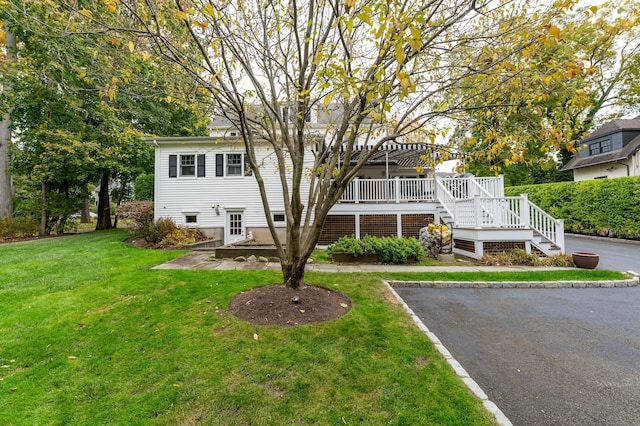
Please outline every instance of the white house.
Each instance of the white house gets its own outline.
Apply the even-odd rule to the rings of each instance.
[[[330,212],[320,238],[319,244],[330,244],[343,235],[418,236],[419,229],[430,222],[448,223],[453,230],[454,252],[474,258],[515,248],[547,254],[556,254],[564,250],[564,233],[562,221],[553,218],[528,201],[527,197],[504,197],[502,177],[478,178],[471,176],[444,176],[426,177],[416,172],[416,163],[425,146],[397,144],[384,146],[363,169]],[[245,152],[241,141],[231,128],[217,127],[213,137],[163,137],[146,139],[155,147],[155,219],[167,217],[182,225],[198,227],[221,244],[227,244],[246,239],[250,232],[258,241],[269,241],[270,237],[257,183],[246,166]],[[285,232],[284,202],[276,164],[266,144],[258,154],[274,221]],[[308,167],[312,166],[313,155],[308,155]]]
[[[225,137],[214,136],[200,137],[173,137],[147,138],[147,142],[155,146],[155,179],[154,212],[155,218],[169,217],[178,224],[199,228],[209,236],[226,244],[246,239],[250,231],[256,238],[265,239],[269,234],[258,186],[247,165],[246,154],[240,139],[236,135]],[[284,205],[276,163],[266,145],[257,154],[263,159],[261,165],[275,224],[285,226]]]
[[[575,181],[606,178],[613,178],[629,176],[640,176],[640,115],[632,119],[616,119],[599,128],[580,141],[580,150],[561,170],[573,170]]]

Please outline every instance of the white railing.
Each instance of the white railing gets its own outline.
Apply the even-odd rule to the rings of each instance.
[[[504,197],[504,182],[503,175],[500,175],[496,177],[472,177],[474,183],[483,188],[489,196],[494,197]]]
[[[456,199],[467,199],[472,197],[473,195],[470,188],[470,179],[463,177],[443,177],[437,179],[446,190]]]
[[[454,226],[474,228],[504,228],[519,229],[528,228],[534,230],[548,240],[564,250],[564,225],[562,220],[555,219],[528,200],[526,194],[519,197],[504,197],[503,180],[502,176],[481,178],[471,177],[439,177],[435,180],[422,178],[364,179],[356,178],[345,190],[339,202],[344,203],[393,203],[437,201],[452,219]]]
[[[523,200],[526,200],[528,204],[528,213],[530,226],[548,240],[552,242],[559,247],[561,251],[564,251],[564,221],[559,219],[555,219],[536,205],[528,200],[526,194],[522,194]]]
[[[434,201],[434,183],[433,179],[418,178],[401,178],[397,177],[393,179],[354,179],[344,192],[339,202],[346,203],[392,203],[426,201]]]
[[[435,179],[435,195],[440,204],[446,211],[455,223],[457,201],[455,197],[442,182],[441,179]]]
[[[454,219],[454,226],[473,228],[485,228],[532,229],[542,235],[545,239],[559,247],[562,252],[564,249],[564,222],[554,218],[529,201],[526,194],[516,197],[495,197],[491,198],[478,196],[464,200],[452,200],[449,194],[440,198],[442,191],[438,186],[438,196],[442,205],[446,205],[447,209],[452,212]]]

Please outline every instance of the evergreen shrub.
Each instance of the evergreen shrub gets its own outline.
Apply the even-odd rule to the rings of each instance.
[[[367,235],[361,239],[357,239],[353,236],[345,236],[341,238],[327,248],[327,252],[330,256],[333,253],[348,253],[356,257],[365,254],[377,254],[381,263],[407,263],[410,257],[414,257],[417,260],[426,254],[420,242],[414,237],[407,238],[403,237],[376,237]]]
[[[564,219],[566,232],[589,235],[596,235],[629,239],[640,239],[640,177],[625,177],[612,179],[601,179],[585,181],[552,183],[548,184],[518,186],[505,188],[505,196],[517,196],[521,194],[528,194],[528,199],[557,219]]]

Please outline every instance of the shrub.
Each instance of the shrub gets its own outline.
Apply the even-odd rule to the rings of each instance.
[[[134,232],[139,233],[143,232],[143,229],[147,228],[148,224],[152,222],[154,217],[153,203],[150,201],[135,201],[124,203],[117,207],[116,212],[119,219],[125,219],[133,222]]]
[[[198,229],[179,226],[169,218],[161,218],[156,221],[147,223],[141,230],[141,235],[156,248],[180,247],[189,244],[206,239],[203,233]]]
[[[0,238],[18,238],[38,235],[40,231],[40,221],[32,216],[17,216],[15,217],[6,217],[0,220]]]
[[[586,181],[568,182],[512,187],[505,188],[505,196],[515,196],[526,193],[531,201],[556,218],[565,219],[565,231],[582,234],[605,236],[640,240],[640,184],[640,176],[609,179],[602,179]]]
[[[501,252],[493,255],[489,254],[485,254],[481,259],[480,262],[486,265],[495,266],[512,266],[516,265],[523,266],[546,266],[569,267],[574,266],[570,255],[564,254],[542,257],[532,253],[528,254],[525,250],[519,249],[514,249],[507,252]]]
[[[413,237],[408,238],[402,237],[376,237],[368,235],[359,240],[352,236],[344,236],[327,248],[327,253],[330,254],[340,252],[348,253],[356,257],[366,253],[378,255],[380,262],[385,263],[406,263],[410,257],[414,257],[418,259],[426,254],[419,241]]]

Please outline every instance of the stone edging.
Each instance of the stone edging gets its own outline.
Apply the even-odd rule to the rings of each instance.
[[[635,287],[640,285],[640,276],[632,273],[633,277],[625,280],[582,281],[560,281],[538,282],[467,282],[445,281],[408,281],[386,280],[391,287],[406,288],[470,288],[474,289],[491,288],[523,288],[527,289],[534,288],[612,288]]]
[[[496,423],[500,426],[513,426],[513,424],[493,401],[491,401],[487,395],[479,385],[453,356],[434,333],[432,333],[422,321],[403,300],[394,289],[390,281],[383,280],[383,282],[401,306],[405,309],[419,329],[425,334],[433,344],[435,348],[443,357],[471,392],[480,400],[487,411],[494,416]]]

